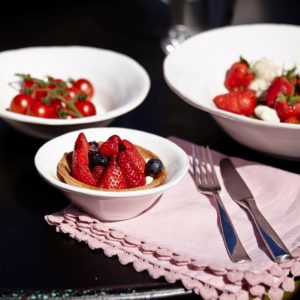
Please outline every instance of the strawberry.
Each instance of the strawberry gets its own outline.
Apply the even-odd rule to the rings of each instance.
[[[119,152],[118,157],[118,163],[124,175],[126,182],[128,188],[131,188],[145,185],[146,183],[146,178],[144,174],[137,166],[134,161],[126,150],[124,150]]]
[[[242,115],[249,116],[253,115],[256,104],[256,100],[255,91],[251,90],[245,90],[243,91],[233,91],[226,94],[223,94],[215,97],[213,100],[217,107],[223,110]]]
[[[248,87],[250,83],[254,80],[255,76],[251,71],[248,63],[245,59],[241,58],[240,57],[240,61],[234,63],[226,73],[225,81],[224,84],[226,88],[230,91],[236,90],[239,89],[244,89]]]
[[[108,139],[107,141],[102,143],[99,148],[99,152],[105,156],[110,157],[117,155],[118,151],[118,142],[115,140],[110,140]]]
[[[273,80],[273,81],[269,87],[266,92],[266,101],[268,106],[273,107],[276,100],[280,95],[281,94],[288,96],[292,95],[294,92],[294,87],[292,83],[291,83],[286,79],[282,77],[277,77],[277,78]]]
[[[293,116],[288,118],[283,122],[285,123],[296,124],[300,124],[300,119],[295,116]]]
[[[294,107],[290,105],[289,104],[287,100],[279,100],[281,101],[276,101],[274,104],[274,108],[276,111],[279,118],[281,122],[283,122],[287,119],[291,117],[295,116],[295,114]]]
[[[144,173],[145,172],[146,164],[144,159],[140,154],[134,144],[133,144],[127,140],[122,140],[122,145],[124,149],[124,151],[126,151],[128,156],[129,156],[131,161],[134,162],[134,163],[140,171],[140,172]]]
[[[110,136],[108,140],[112,140],[116,142],[117,142],[118,145],[121,144],[121,138],[117,135],[112,135],[111,138]]]
[[[101,177],[103,173],[105,168],[103,166],[97,165],[93,167],[92,170],[92,174],[95,179],[96,179],[97,183],[99,183],[101,179]]]
[[[95,178],[93,176],[89,168],[89,159],[88,155],[90,148],[90,146],[84,134],[84,133],[81,132],[78,136],[76,140],[72,156],[71,169],[71,175],[76,179],[84,183],[89,185],[96,186],[97,182]]]
[[[122,189],[127,188],[125,178],[120,167],[117,162],[117,155],[113,155],[110,159],[108,167],[107,167],[102,176],[99,184],[97,185],[101,188],[110,189]]]

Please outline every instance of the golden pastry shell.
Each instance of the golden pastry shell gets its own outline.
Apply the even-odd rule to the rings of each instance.
[[[153,188],[163,184],[165,182],[167,175],[167,171],[164,165],[161,173],[148,184],[141,186],[133,188],[121,189],[105,189],[93,186],[88,185],[77,180],[71,176],[71,162],[69,158],[71,157],[71,153],[65,153],[61,160],[59,162],[57,166],[57,175],[60,180],[68,184],[79,187],[84,188],[96,190],[109,191],[118,191],[116,192],[128,191],[141,190]],[[141,155],[144,159],[159,158],[156,154],[153,153],[149,150],[137,145],[135,145],[137,149]]]

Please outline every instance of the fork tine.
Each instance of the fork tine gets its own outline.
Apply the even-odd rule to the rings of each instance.
[[[201,147],[203,159],[203,164],[205,165],[206,179],[207,184],[214,184],[214,178],[212,177],[212,173],[211,171],[212,167],[210,163],[209,158],[207,151],[207,148]]]
[[[200,178],[202,184],[207,184],[207,175],[206,177],[207,170],[205,160],[205,158],[203,154],[203,148],[201,147],[197,147],[198,157],[198,163]],[[200,150],[201,148],[201,152]]]
[[[194,144],[192,144],[192,160],[193,172],[194,180],[198,186],[197,166],[196,168],[197,165],[196,164],[196,149]]]
[[[212,159],[211,152],[208,146],[206,148],[209,162],[211,170],[211,172],[212,180],[219,185],[219,183],[215,170]]]

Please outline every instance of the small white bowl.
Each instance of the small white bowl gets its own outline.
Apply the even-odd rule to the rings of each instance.
[[[189,39],[167,57],[164,62],[164,76],[170,88],[189,104],[201,110],[208,112],[233,139],[250,148],[272,155],[290,159],[300,159],[300,125],[295,124],[275,123],[253,119],[242,116],[218,109],[213,102],[214,97],[225,92],[224,82],[226,70],[241,56],[250,61],[255,61],[264,57],[271,59],[280,67],[287,69],[296,65],[300,68],[300,58],[298,48],[289,46],[291,42],[295,45],[300,44],[300,27],[292,25],[266,24],[254,24],[225,27],[201,33]]]
[[[17,130],[28,135],[40,138],[48,139],[60,135],[64,133],[82,128],[106,126],[115,118],[124,114],[132,110],[141,104],[147,95],[150,88],[150,80],[148,75],[142,66],[128,56],[108,50],[81,46],[65,46],[57,47],[51,46],[49,47],[34,47],[5,51],[0,53],[0,117]],[[69,78],[77,79],[81,78],[85,78],[91,81],[95,89],[95,94],[92,101],[96,105],[97,114],[94,116],[67,120],[57,119],[47,119],[18,114],[7,110],[12,99],[17,93],[9,84],[17,81],[16,73],[22,73],[29,74],[35,77],[43,78],[47,75],[60,78],[65,80]]]
[[[49,183],[63,192],[74,205],[93,216],[104,221],[112,221],[128,219],[139,215],[151,207],[159,198],[162,193],[176,184],[184,177],[188,170],[189,164],[188,158],[186,154],[182,149],[172,142],[162,137],[153,134],[135,130],[122,128],[92,128],[81,131],[81,130],[68,133],[53,139],[45,143],[38,151],[35,157],[35,165],[40,175]],[[78,187],[67,184],[59,180],[56,172],[58,163],[64,153],[73,150],[75,141],[80,132],[84,132],[88,141],[103,141],[115,134],[119,135],[122,139],[126,139],[151,151],[157,155],[162,161],[167,171],[167,177],[166,182],[159,186],[153,188],[141,190],[115,192],[111,191],[95,190]]]

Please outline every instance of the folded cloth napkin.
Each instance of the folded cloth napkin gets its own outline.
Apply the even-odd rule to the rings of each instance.
[[[92,249],[102,249],[107,256],[117,255],[121,264],[131,263],[136,271],[147,270],[151,277],[156,278],[163,276],[169,282],[180,280],[185,288],[192,290],[206,299],[247,299],[250,295],[255,299],[260,299],[266,294],[272,299],[282,299],[284,291],[291,291],[295,290],[294,277],[300,275],[300,202],[299,175],[268,166],[236,158],[231,158],[240,173],[253,193],[257,202],[258,207],[295,257],[292,261],[279,264],[272,261],[267,251],[257,236],[252,222],[247,215],[230,197],[220,180],[222,187],[220,194],[241,240],[253,262],[246,264],[233,264],[227,254],[217,221],[217,214],[214,201],[199,192],[194,184],[191,171],[173,188],[165,192],[157,203],[153,207],[143,214],[130,220],[106,223],[98,220],[71,206],[60,212],[45,216],[46,221],[51,225],[55,226],[57,231],[67,234],[71,237],[84,242]],[[169,138],[191,155],[191,143],[177,138]],[[213,160],[220,179],[219,162],[224,156],[219,153],[212,151]]]

